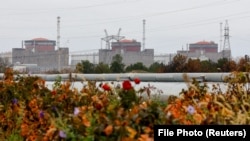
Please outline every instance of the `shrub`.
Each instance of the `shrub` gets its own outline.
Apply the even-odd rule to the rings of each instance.
[[[0,84],[0,138],[8,140],[25,140],[29,141],[34,140],[44,141],[55,140],[80,140],[87,141],[92,140],[105,141],[103,140],[116,141],[138,141],[153,140],[153,127],[157,124],[196,124],[200,125],[205,124],[249,124],[250,113],[249,110],[250,104],[249,91],[247,87],[249,80],[246,74],[236,72],[227,77],[228,91],[222,92],[219,87],[215,84],[212,91],[209,93],[207,83],[199,83],[196,81],[188,82],[188,89],[181,91],[180,96],[171,96],[165,101],[151,97],[151,90],[155,88],[149,86],[136,91],[132,84],[139,84],[139,78],[135,81],[125,80],[121,87],[108,83],[97,85],[95,81],[88,81],[88,84],[78,90],[71,85],[75,82],[63,81],[59,78],[55,81],[52,89],[48,89],[45,85],[45,81],[38,77],[25,77],[21,76],[15,77],[11,70],[7,70]]]

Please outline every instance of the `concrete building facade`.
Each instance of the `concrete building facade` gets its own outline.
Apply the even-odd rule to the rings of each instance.
[[[201,51],[207,53],[218,53],[218,44],[214,43],[213,41],[209,42],[205,41],[200,41],[200,42],[189,44],[189,52],[191,53],[195,52],[199,51],[197,52]]]
[[[71,66],[74,67],[79,63],[84,60],[87,60],[91,63],[95,65],[99,64],[99,56],[97,52],[93,52],[93,53],[77,54],[72,54],[71,57]]]
[[[44,52],[49,51],[54,51],[55,49],[56,43],[57,42],[53,40],[49,40],[45,38],[37,38],[30,40],[26,40],[24,41],[24,45],[27,50],[34,50],[34,49],[39,52],[42,51],[42,52],[46,51]]]
[[[141,43],[136,41],[137,40],[129,40],[125,39],[120,41],[114,42],[111,43],[111,49],[100,49],[99,52],[99,62],[102,62],[110,65],[112,62],[112,58],[117,54],[121,55],[121,56],[123,60],[122,60],[126,67],[127,66],[140,62],[144,64],[147,67],[154,63],[154,49],[145,49],[141,51]]]
[[[188,57],[188,58],[195,59],[200,59],[202,61],[206,60],[210,60],[214,62],[216,62],[220,59],[222,58],[226,58],[230,59],[231,57],[231,50],[223,50],[219,52],[218,51],[218,44],[213,42],[212,40],[211,42],[205,41],[200,41],[200,42],[189,44],[189,49],[187,50],[179,50],[178,49],[177,54],[181,54]]]
[[[24,41],[24,47],[20,48],[13,48],[12,51],[12,63],[15,64],[36,64],[40,72],[56,70],[60,71],[61,70],[68,67],[69,63],[69,49],[60,47],[59,49],[55,50],[56,43],[54,40],[50,40],[43,38],[35,38],[35,39]]]
[[[167,54],[155,54],[154,57],[154,62],[163,63],[161,64],[167,65],[171,62],[176,55],[176,53],[171,53]]]
[[[2,58],[5,62],[6,61],[7,64],[12,64],[12,52],[4,52],[0,53],[1,60]]]

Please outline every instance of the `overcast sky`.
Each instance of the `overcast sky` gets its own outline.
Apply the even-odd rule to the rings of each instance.
[[[250,0],[0,0],[0,52],[12,51],[12,48],[20,48],[22,40],[29,40],[35,38],[41,37],[53,40],[57,40],[57,17],[61,16],[60,31],[60,47],[69,47],[70,53],[86,53],[96,51],[101,48],[105,48],[105,42],[100,39],[106,36],[104,30],[107,30],[108,35],[117,35],[120,27],[121,29],[120,35],[128,39],[134,39],[140,42],[143,42],[143,19],[146,19],[145,30],[145,48],[151,48],[155,49],[155,54],[161,54],[176,53],[177,50],[185,49],[187,44],[194,43],[201,41],[213,41],[220,46],[221,40],[220,23],[223,23],[223,29],[226,20],[228,20],[230,39],[230,46],[233,57],[243,56],[246,54],[250,55]]]

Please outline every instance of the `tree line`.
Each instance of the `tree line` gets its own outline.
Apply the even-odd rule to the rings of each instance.
[[[173,60],[168,63],[170,64],[165,64],[157,62],[155,62],[148,67],[145,66],[142,62],[138,62],[130,65],[126,67],[122,61],[123,58],[118,54],[112,58],[112,61],[110,65],[100,62],[99,64],[95,65],[91,63],[87,60],[83,60],[79,63],[76,65],[75,72],[80,73],[119,73],[134,72],[141,73],[148,72],[155,73],[188,72],[223,72],[242,71],[244,72],[249,71],[250,67],[250,61],[248,56],[243,57],[241,58],[237,61],[230,59],[226,58],[222,58],[220,59],[216,62],[214,62],[210,60],[203,60],[187,58],[188,57],[180,54],[178,54],[174,56]]]
[[[131,72],[142,73],[163,73],[186,72],[230,72],[235,71],[248,72],[250,69],[250,61],[249,56],[245,56],[238,59],[238,61],[226,58],[222,58],[215,62],[208,60],[191,59],[186,56],[179,54],[175,55],[171,61],[167,64],[159,63],[160,62],[155,62],[148,67],[145,66],[142,62],[138,62],[134,64],[127,66],[123,63],[123,59],[121,55],[118,54],[113,57],[110,65],[101,62],[98,64],[94,64],[87,60],[82,60],[81,62],[77,63],[75,68],[71,69],[66,69],[59,72],[56,70],[44,73],[66,73],[70,72],[81,73],[127,73]],[[9,61],[4,58],[0,58],[0,73],[3,73],[8,66],[10,66]]]

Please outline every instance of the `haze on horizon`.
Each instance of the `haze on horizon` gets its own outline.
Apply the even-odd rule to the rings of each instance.
[[[186,49],[187,44],[203,41],[213,41],[220,46],[221,36],[220,23],[224,24],[228,19],[230,39],[230,46],[233,57],[243,56],[250,53],[250,17],[249,0],[170,0],[90,0],[74,0],[70,1],[66,0],[31,0],[21,1],[11,0],[5,1],[1,0],[0,10],[1,14],[0,29],[0,52],[5,52],[10,51],[14,48],[21,48],[21,44],[22,40],[29,40],[35,38],[41,37],[53,40],[57,40],[57,17],[61,16],[60,31],[60,47],[69,47],[70,53],[85,53],[98,50],[105,47],[105,43],[101,42],[101,38],[105,37],[105,28],[109,35],[116,35],[120,27],[122,29],[120,35],[126,37],[126,39],[134,39],[142,43],[143,33],[143,19],[146,19],[145,34],[145,48],[153,48],[156,54],[161,54],[176,53],[177,50]]]

